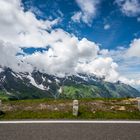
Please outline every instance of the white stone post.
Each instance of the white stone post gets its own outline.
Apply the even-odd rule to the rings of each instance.
[[[0,111],[2,106],[2,101],[0,99]]]
[[[73,100],[73,116],[78,116],[79,105],[78,104],[78,100]]]
[[[138,108],[140,112],[140,97],[138,97],[136,98],[138,103]]]

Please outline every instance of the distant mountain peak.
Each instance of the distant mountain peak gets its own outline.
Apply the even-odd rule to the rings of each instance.
[[[135,97],[140,96],[140,92],[128,85],[124,84],[119,81],[115,83],[112,83],[104,81],[104,78],[101,78],[94,75],[77,73],[79,74],[75,75],[71,75],[64,77],[58,77],[54,75],[51,75],[34,70],[32,73],[26,73],[28,72],[23,73],[19,72],[19,73],[12,71],[12,69],[8,68],[0,68],[0,97],[1,97],[3,93],[7,98],[12,99],[18,99],[39,98],[69,98],[73,99],[78,98],[86,98],[103,97],[107,98],[112,97]]]

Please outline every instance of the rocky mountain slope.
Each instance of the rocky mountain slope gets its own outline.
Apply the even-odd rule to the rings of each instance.
[[[57,77],[53,75],[49,75],[38,71],[34,71],[31,73],[17,73],[8,68],[4,68],[4,69],[0,68],[0,98],[5,99],[24,99],[45,98],[65,98],[63,99],[71,98],[69,99],[85,98],[106,97],[104,98],[115,97],[135,97],[140,96],[140,92],[128,85],[119,82],[115,83],[113,83],[105,82],[104,80],[93,75],[80,74],[69,76],[67,76],[63,78]]]

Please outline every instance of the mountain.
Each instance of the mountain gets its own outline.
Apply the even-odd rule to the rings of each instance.
[[[0,98],[5,99],[23,99],[44,98],[63,98],[67,99],[68,98],[72,99],[83,98],[90,98],[101,97],[105,98],[118,97],[135,97],[140,96],[140,92],[134,88],[128,85],[118,82],[115,83],[105,82],[104,79],[96,77],[95,75],[80,74],[69,76],[64,77],[62,78],[37,71],[33,71],[32,73],[17,73],[13,71],[9,68],[0,68]]]

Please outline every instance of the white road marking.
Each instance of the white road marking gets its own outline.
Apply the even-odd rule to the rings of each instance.
[[[79,121],[75,120],[75,121],[70,120],[66,120],[54,121],[38,121],[40,120],[35,121],[35,120],[32,121],[28,120],[30,121],[24,120],[19,121],[21,120],[17,121],[0,121],[0,124],[25,124],[38,123],[42,123],[40,124],[46,123],[51,124],[49,123],[55,124],[64,123],[68,124],[69,123],[76,123],[74,124],[80,123],[84,124],[85,123],[97,123],[95,124],[100,123],[107,124],[105,123],[112,124],[110,123],[123,124],[140,124],[140,121]]]

